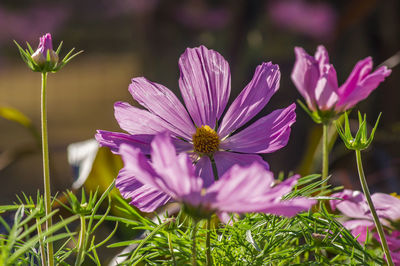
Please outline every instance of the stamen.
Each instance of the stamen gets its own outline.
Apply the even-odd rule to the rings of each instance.
[[[199,153],[206,154],[210,154],[218,150],[220,142],[220,140],[218,134],[211,128],[207,125],[200,127],[196,129],[196,133],[194,134],[192,138],[194,147],[194,150]]]

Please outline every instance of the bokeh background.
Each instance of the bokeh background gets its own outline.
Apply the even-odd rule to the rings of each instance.
[[[40,129],[40,74],[31,72],[20,58],[13,39],[22,44],[27,40],[35,48],[41,35],[50,31],[56,46],[63,39],[65,51],[73,47],[85,51],[59,72],[49,76],[48,91],[48,114],[51,160],[52,192],[70,188],[73,181],[73,169],[68,165],[66,149],[70,143],[93,138],[96,129],[120,131],[113,115],[113,102],[121,100],[134,103],[127,90],[131,78],[141,76],[165,85],[179,95],[178,80],[178,59],[187,47],[204,45],[220,52],[230,64],[232,75],[232,91],[230,103],[250,80],[256,67],[266,60],[280,65],[282,76],[280,89],[258,117],[278,108],[283,108],[301,97],[289,78],[294,62],[294,46],[302,46],[312,55],[319,44],[325,45],[338,74],[339,84],[343,83],[358,60],[372,55],[376,66],[384,63],[393,68],[391,76],[366,100],[356,107],[368,115],[368,121],[374,122],[380,112],[384,112],[373,146],[364,154],[366,174],[373,191],[400,192],[400,68],[397,64],[400,60],[400,0],[278,0],[274,1],[242,0],[231,1],[225,0],[84,0],[43,1],[35,0],[1,0],[0,5],[0,105],[16,108],[28,116],[36,127]],[[42,169],[41,154],[30,132],[16,123],[0,118],[0,204],[11,203],[21,191],[31,194],[42,188]],[[265,157],[275,173],[295,171],[305,174],[319,171],[319,166],[308,165],[307,148],[318,145],[320,130],[299,106],[288,147]],[[341,143],[337,141],[330,159],[332,183],[352,188],[359,188],[354,155],[346,151]]]

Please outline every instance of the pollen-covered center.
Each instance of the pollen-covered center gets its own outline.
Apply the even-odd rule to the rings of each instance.
[[[194,150],[197,152],[206,154],[211,153],[217,151],[219,147],[220,141],[218,134],[211,128],[207,125],[200,127],[196,129],[196,133],[194,134],[192,138],[194,147]]]

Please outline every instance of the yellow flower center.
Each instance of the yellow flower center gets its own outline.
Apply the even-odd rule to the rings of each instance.
[[[392,196],[400,199],[400,195],[399,195],[395,192],[394,192],[390,194]]]
[[[192,138],[194,147],[194,150],[199,153],[208,154],[212,153],[218,150],[220,142],[220,140],[218,134],[211,128],[207,125],[200,127],[196,129],[196,133],[194,134]]]

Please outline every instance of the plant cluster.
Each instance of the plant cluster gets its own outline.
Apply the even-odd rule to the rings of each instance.
[[[36,200],[24,194],[14,205],[1,206],[0,264],[5,265],[105,265],[100,252],[106,249],[114,251],[115,257],[109,261],[110,265],[310,265],[400,265],[400,201],[396,196],[379,193],[370,195],[362,165],[361,152],[372,144],[380,116],[368,137],[367,120],[359,113],[359,128],[354,138],[351,132],[348,113],[358,102],[366,98],[392,71],[384,66],[372,71],[372,59],[368,57],[358,62],[346,82],[339,88],[335,68],[329,62],[328,53],[323,46],[319,46],[314,56],[310,56],[301,48],[295,47],[296,60],[291,78],[307,104],[299,103],[315,122],[322,125],[322,165],[320,174],[310,173],[306,176],[280,174],[276,178],[260,154],[271,153],[286,146],[296,119],[295,103],[250,123],[279,89],[280,79],[279,66],[270,62],[262,63],[256,68],[253,78],[227,109],[231,86],[229,65],[222,55],[203,46],[187,49],[179,60],[180,74],[179,85],[184,104],[166,87],[141,77],[133,78],[128,91],[143,108],[136,107],[124,102],[115,102],[115,118],[126,133],[98,130],[95,140],[122,158],[123,167],[105,191],[67,191],[58,196],[50,193],[50,180],[46,99],[47,75],[58,71],[80,52],[72,55],[73,49],[59,62],[61,46],[54,52],[50,33],[42,36],[35,52],[28,43],[26,50],[17,44],[21,56],[30,69],[42,74],[42,103],[41,144],[43,155],[44,196],[38,192]],[[351,191],[329,185],[329,128],[334,124],[347,149],[355,151],[357,166],[363,193]],[[15,110],[6,110],[4,117],[22,124],[34,131],[29,119]],[[100,241],[101,228],[111,229]]]

